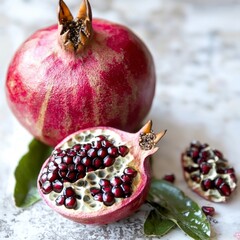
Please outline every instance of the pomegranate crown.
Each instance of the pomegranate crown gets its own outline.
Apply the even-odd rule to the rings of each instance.
[[[167,130],[162,131],[157,134],[154,133],[152,129],[152,122],[151,120],[147,122],[140,131],[139,140],[139,146],[140,146],[142,150],[149,150],[155,147],[155,146],[165,134]]]
[[[83,0],[81,4],[76,18],[74,19],[72,14],[68,7],[63,0],[59,0],[58,17],[59,40],[60,45],[66,50],[76,53],[76,54],[82,52],[84,48],[88,45],[92,37],[92,14],[91,7],[88,0]]]

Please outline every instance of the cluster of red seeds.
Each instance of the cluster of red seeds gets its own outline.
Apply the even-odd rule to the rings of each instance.
[[[191,180],[195,182],[201,184],[202,191],[206,191],[210,189],[217,189],[221,195],[227,197],[231,195],[231,190],[230,186],[226,180],[223,174],[229,174],[231,180],[236,183],[237,180],[234,169],[228,165],[228,161],[224,157],[222,153],[218,150],[209,148],[208,144],[202,144],[198,142],[192,142],[187,150],[182,156],[183,158],[185,154],[191,158],[194,163],[194,166],[191,165],[184,167],[184,171],[188,172],[191,176]],[[207,178],[201,181],[201,175],[207,175],[213,167],[212,160],[214,160],[216,165],[215,166],[218,176],[214,179]]]
[[[94,171],[98,169],[103,169],[112,166],[119,155],[123,157],[127,155],[129,151],[128,147],[123,145],[119,146],[116,146],[104,136],[101,135],[95,138],[93,142],[89,143],[81,144],[76,144],[72,147],[64,150],[60,149],[54,150],[49,160],[48,164],[44,170],[39,180],[41,190],[44,194],[48,194],[52,191],[59,193],[63,190],[63,182],[69,182],[73,183],[80,179],[84,178],[87,172]]]
[[[107,179],[101,179],[99,182],[99,188],[94,187],[90,189],[90,191],[95,200],[98,201],[103,202],[106,206],[110,206],[115,203],[115,198],[125,198],[129,197],[132,193],[132,187],[131,187],[133,179],[134,178],[136,177],[137,173],[133,168],[129,167],[125,168],[122,176],[120,177],[116,176],[109,180]]]

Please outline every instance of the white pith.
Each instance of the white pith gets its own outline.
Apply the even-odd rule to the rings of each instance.
[[[63,190],[59,193],[52,191],[47,196],[54,206],[56,205],[55,200],[59,195],[63,195],[64,188],[71,186],[74,190],[76,194],[81,196],[81,199],[77,199],[77,207],[74,209],[67,209],[64,205],[56,207],[66,210],[64,211],[75,211],[77,210],[86,213],[97,211],[101,209],[108,208],[108,206],[106,206],[101,202],[94,200],[94,199],[90,192],[90,188],[95,187],[100,188],[99,184],[100,179],[104,178],[109,180],[115,176],[122,176],[124,169],[134,160],[134,156],[131,153],[131,147],[129,143],[123,142],[120,136],[116,133],[107,129],[96,129],[93,131],[89,130],[82,132],[70,139],[61,146],[62,150],[69,148],[78,143],[82,144],[87,143],[91,143],[96,136],[103,135],[116,146],[124,145],[128,147],[130,151],[125,157],[117,157],[113,165],[108,167],[87,173],[85,177],[73,183],[68,182],[64,182]],[[139,173],[133,180],[132,185],[133,192],[136,187],[138,181],[139,183]],[[115,204],[120,202],[125,198],[115,198]]]
[[[213,180],[217,177],[223,178],[229,185],[232,192],[236,188],[237,184],[231,179],[230,174],[223,174],[217,173],[216,168],[218,161],[220,161],[219,156],[218,158],[215,154],[214,158],[208,160],[206,161],[212,165],[212,166],[208,174],[201,174],[199,169],[190,173],[186,171],[184,171],[184,175],[187,182],[190,188],[197,191],[200,195],[207,196],[205,195],[210,196],[210,199],[215,202],[222,202],[226,201],[227,197],[226,196],[222,196],[217,189],[210,189],[206,191],[203,191],[201,184],[196,182],[191,179],[191,176],[196,174],[200,176],[201,180],[200,179],[201,182],[205,180],[205,179],[209,179]],[[198,168],[200,166],[192,160],[193,159],[185,154],[184,153],[182,162],[183,164],[183,168],[186,167],[190,166]],[[203,151],[213,151],[209,146],[203,149]]]

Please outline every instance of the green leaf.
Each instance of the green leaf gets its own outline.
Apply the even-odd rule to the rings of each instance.
[[[21,158],[15,170],[15,178],[16,180],[14,192],[14,197],[15,203],[17,207],[28,207],[37,201],[40,200],[40,196],[38,195],[37,186],[37,178],[43,163],[47,158],[51,154],[52,148],[42,143],[35,139],[33,139],[29,145],[29,149],[27,153]]]
[[[172,228],[176,226],[174,222],[170,220],[162,218],[162,217],[156,209],[152,209],[154,210],[151,210],[144,224],[144,233],[147,235],[153,235],[162,236],[168,233]]]
[[[198,204],[185,195],[182,191],[174,186],[174,185],[163,180],[152,180],[149,198],[151,202],[153,199],[159,205],[153,204],[155,207],[164,218],[171,220],[177,224],[179,228],[181,228],[187,235],[196,240],[204,239],[205,240],[210,239],[211,230],[210,228],[210,224],[205,215],[202,211]]]

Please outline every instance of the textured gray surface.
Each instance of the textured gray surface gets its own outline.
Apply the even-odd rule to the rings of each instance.
[[[141,1],[134,0],[130,1],[104,1],[91,0],[94,16],[101,17],[127,25],[139,35],[146,43],[153,54],[157,71],[157,90],[153,106],[148,118],[153,119],[155,129],[168,129],[167,135],[160,144],[161,150],[154,156],[154,175],[161,177],[167,172],[175,173],[177,179],[176,184],[201,205],[210,205],[215,207],[217,212],[216,219],[218,223],[212,223],[213,229],[212,239],[240,239],[240,232],[239,189],[228,204],[213,204],[199,198],[187,188],[182,176],[179,158],[181,152],[192,139],[197,139],[209,143],[215,147],[221,149],[237,171],[239,178],[240,166],[239,162],[240,104],[240,2],[235,0],[185,1],[174,0],[166,1],[161,0]],[[32,137],[23,129],[12,115],[7,106],[4,91],[4,83],[7,66],[14,52],[23,40],[38,28],[55,23],[56,19],[56,7],[57,1],[51,0],[10,0],[1,0],[0,11],[0,41],[1,45],[0,60],[0,133],[2,141],[0,148],[0,239],[57,239],[145,239],[143,232],[143,223],[149,210],[147,206],[143,206],[140,211],[131,217],[120,222],[101,227],[94,227],[77,224],[69,221],[52,212],[42,201],[25,210],[15,208],[12,198],[12,194],[14,183],[13,173],[18,160],[27,149],[27,145]],[[174,230],[162,239],[188,239],[180,230]],[[68,0],[67,3],[77,12],[79,0]]]

